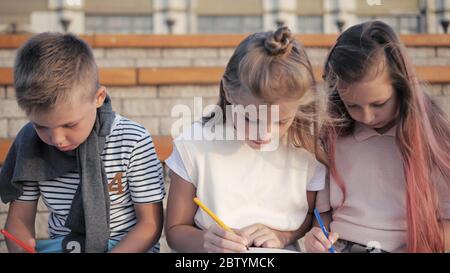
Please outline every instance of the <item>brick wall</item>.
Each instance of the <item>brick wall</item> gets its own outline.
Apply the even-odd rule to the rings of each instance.
[[[94,48],[94,53],[101,72],[101,81],[108,89],[113,101],[113,106],[117,112],[142,124],[155,136],[170,135],[171,125],[175,118],[171,117],[171,110],[174,105],[183,104],[193,107],[193,96],[204,98],[203,106],[216,103],[218,95],[218,81],[222,70],[233,51],[233,47],[244,37],[239,35],[199,36],[112,36],[84,37]],[[417,65],[422,79],[430,82],[430,92],[445,109],[450,114],[450,46],[450,36],[440,35],[428,36],[420,35],[416,37],[411,35],[403,37],[413,61]],[[11,72],[17,48],[27,37],[8,37],[0,35],[0,138],[13,138],[26,121],[25,115],[18,107],[14,99]],[[300,40],[304,43],[313,66],[317,67],[317,74],[320,74],[320,67],[323,63],[329,48],[336,37],[328,35],[317,36],[300,36]],[[44,205],[40,204],[36,224],[38,238],[45,238],[47,234],[46,226],[47,212]],[[8,207],[0,202],[0,227],[3,227]],[[5,244],[0,234],[0,252],[6,252]],[[163,237],[162,244],[162,251],[169,251]]]

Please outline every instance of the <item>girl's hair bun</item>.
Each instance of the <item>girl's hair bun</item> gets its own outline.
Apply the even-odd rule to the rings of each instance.
[[[267,52],[271,55],[283,55],[288,52],[289,52],[292,47],[292,43],[293,39],[292,34],[289,28],[285,26],[279,28],[274,32],[270,32],[268,36],[266,38],[264,44],[264,46]]]

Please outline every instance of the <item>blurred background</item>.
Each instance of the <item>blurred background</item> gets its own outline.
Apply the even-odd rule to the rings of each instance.
[[[13,67],[17,49],[33,34],[47,31],[70,32],[78,34],[92,47],[99,69],[101,83],[106,86],[116,112],[134,120],[146,127],[152,135],[158,157],[163,163],[172,151],[172,125],[179,117],[172,116],[171,109],[180,104],[195,109],[216,103],[218,96],[218,85],[224,69],[236,46],[248,33],[275,29],[278,25],[288,25],[303,44],[314,68],[315,74],[320,84],[322,67],[326,56],[336,39],[338,33],[354,24],[373,19],[381,20],[389,24],[400,34],[421,79],[427,83],[428,91],[450,115],[450,37],[447,33],[450,19],[450,0],[0,0],[0,169],[12,142],[17,133],[28,120],[16,103],[13,84]],[[48,238],[47,226],[48,210],[40,201],[36,221],[36,238],[41,239]],[[0,229],[4,224],[9,206],[0,202]],[[170,252],[163,233],[161,252]],[[0,234],[0,252],[7,252],[4,238]],[[202,98],[203,105],[196,105],[193,97]],[[166,179],[167,191],[171,183]]]
[[[0,33],[35,33],[45,31],[59,31],[66,30],[80,34],[105,33],[119,33],[160,34],[167,33],[182,34],[205,33],[246,33],[272,29],[281,24],[286,24],[296,33],[335,33],[353,24],[375,18],[388,22],[398,33],[442,33],[447,31],[450,15],[450,2],[445,0],[129,0],[125,1],[119,0],[0,0]]]

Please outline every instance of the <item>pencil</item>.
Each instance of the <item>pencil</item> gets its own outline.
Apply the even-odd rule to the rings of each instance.
[[[194,203],[195,203],[211,217],[220,227],[227,231],[233,232],[234,234],[234,231],[229,227],[215,214],[205,205],[196,197],[193,199]],[[246,246],[247,250],[249,250],[249,248],[250,247]]]
[[[317,220],[319,224],[322,231],[328,240],[329,235],[328,231],[326,229],[320,216],[320,214],[317,209],[314,209],[314,213]],[[333,246],[332,245],[329,249],[330,253],[335,253],[335,250]]]
[[[11,234],[5,230],[2,229],[0,232],[6,237],[11,240],[22,248],[26,251],[30,253],[36,253],[36,250],[26,244],[15,237]]]

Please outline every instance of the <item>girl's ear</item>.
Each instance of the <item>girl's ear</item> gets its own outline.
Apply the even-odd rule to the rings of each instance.
[[[229,93],[223,86],[223,80],[220,82],[221,88],[223,91],[223,95],[224,93],[225,98],[229,103],[233,104],[232,101],[231,97]]]
[[[102,86],[100,86],[100,87],[96,92],[95,100],[96,108],[98,108],[102,106],[106,98],[106,87]]]

